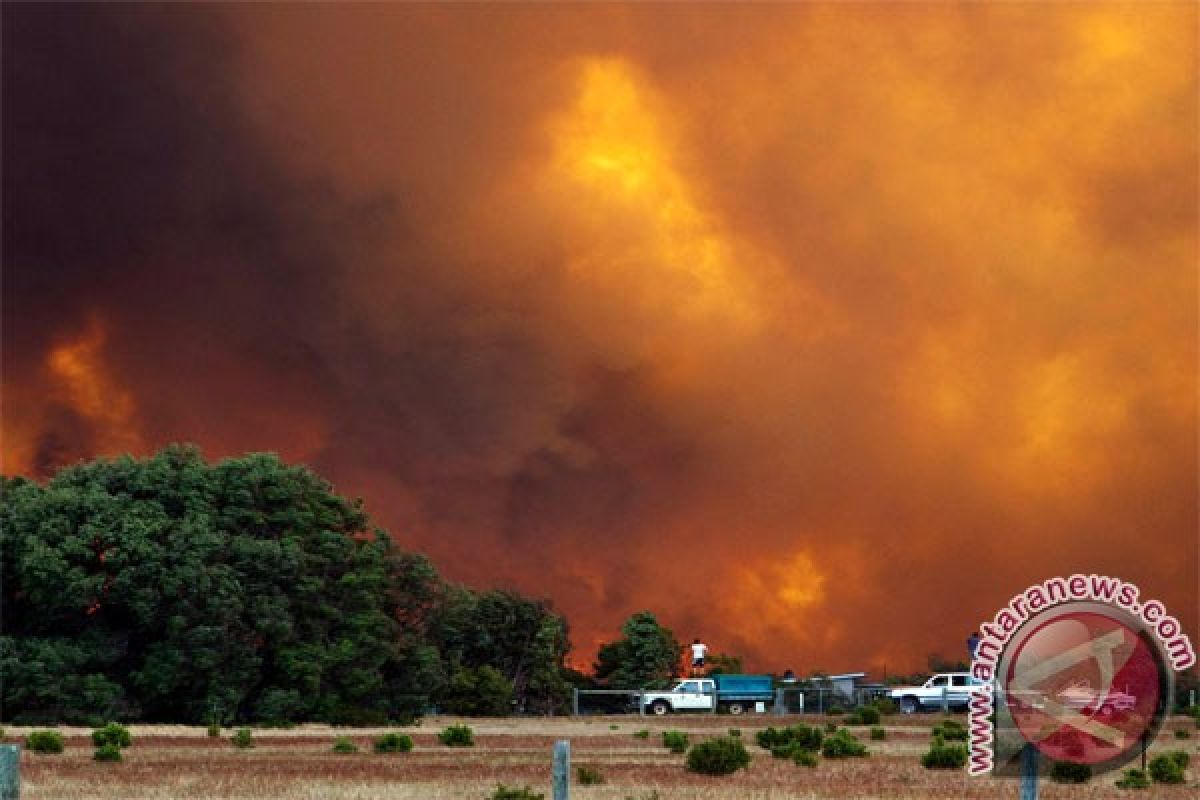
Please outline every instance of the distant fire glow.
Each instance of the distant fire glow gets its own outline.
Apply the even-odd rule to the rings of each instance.
[[[579,666],[636,610],[652,609],[684,642],[700,636],[716,652],[743,655],[747,670],[915,671],[932,652],[957,661],[976,622],[1016,587],[1053,573],[1120,573],[1163,599],[1195,635],[1197,599],[1197,13],[1195,4],[791,4],[787,5],[107,6],[5,14],[3,471],[42,477],[77,460],[193,440],[212,458],[265,449],[308,464],[451,579],[546,596],[569,618]]]

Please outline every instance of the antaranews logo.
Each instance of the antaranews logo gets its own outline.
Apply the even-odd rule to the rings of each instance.
[[[1195,652],[1179,621],[1158,600],[1141,601],[1139,588],[1118,578],[1080,574],[1051,578],[1020,593],[979,629],[982,635],[972,665],[972,676],[979,681],[970,699],[970,774],[1018,775],[1021,750],[1028,744],[1054,760],[1086,764],[1097,772],[1115,768],[1136,756],[1161,727],[1173,701],[1174,673],[1196,664]]]

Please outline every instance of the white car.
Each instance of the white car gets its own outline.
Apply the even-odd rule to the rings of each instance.
[[[1106,712],[1119,711],[1124,712],[1131,711],[1136,705],[1136,697],[1127,693],[1115,689],[1106,693],[1098,691],[1085,684],[1076,684],[1062,690],[1057,693],[1060,704],[1067,708],[1079,711],[1087,709]]]
[[[899,706],[903,713],[909,714],[924,710],[941,709],[944,704],[946,708],[964,708],[969,704],[972,687],[986,685],[966,672],[936,673],[919,687],[900,687],[892,689],[889,695]]]

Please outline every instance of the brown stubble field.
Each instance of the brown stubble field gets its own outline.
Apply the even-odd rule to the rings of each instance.
[[[415,749],[409,754],[372,755],[370,741],[385,729],[337,729],[320,726],[255,731],[256,748],[242,751],[228,743],[229,730],[219,739],[209,738],[202,727],[132,726],[135,742],[122,764],[94,763],[88,729],[64,727],[68,747],[63,755],[22,754],[23,799],[30,800],[157,800],[234,798],[286,800],[485,799],[498,784],[527,785],[549,796],[551,752],[555,739],[572,741],[572,765],[598,768],[607,782],[601,786],[573,786],[572,797],[587,800],[645,800],[657,792],[658,800],[782,800],[786,798],[939,798],[1016,798],[1018,789],[1013,781],[969,778],[964,772],[924,770],[917,760],[929,742],[929,729],[940,717],[886,718],[887,741],[868,741],[866,728],[854,730],[871,750],[870,758],[820,762],[814,770],[773,758],[752,742],[756,729],[800,720],[823,725],[822,717],[782,718],[757,715],[753,717],[675,716],[664,720],[632,717],[542,718],[465,720],[443,717],[426,719],[420,727],[405,730],[414,738]],[[754,758],[749,769],[721,779],[687,773],[684,758],[661,747],[660,731],[672,728],[688,732],[693,742],[725,732],[738,726]],[[1099,776],[1085,787],[1043,783],[1043,798],[1194,798],[1198,775],[1194,763],[1185,786],[1156,788],[1131,794],[1113,787],[1114,774]],[[1175,717],[1150,750],[1187,749],[1197,761],[1200,738],[1191,719]],[[448,748],[439,744],[435,734],[448,724],[469,724],[477,734],[475,748]],[[362,749],[358,754],[340,755],[330,752],[334,736],[351,736]],[[20,741],[27,729],[8,728],[8,742]],[[1172,733],[1177,727],[1193,731],[1191,739],[1177,740]],[[631,736],[640,727],[651,730],[645,741]]]

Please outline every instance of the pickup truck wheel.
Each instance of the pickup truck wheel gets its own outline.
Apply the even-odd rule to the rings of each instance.
[[[745,709],[742,703],[738,702],[734,702],[729,704],[728,705],[728,710],[731,715],[739,715],[743,713]]]
[[[912,714],[918,712],[920,709],[920,704],[917,698],[912,696],[906,696],[901,699],[900,706],[902,713],[907,714]]]
[[[651,710],[653,714],[661,716],[665,715],[671,711],[670,704],[664,700],[656,700],[651,705]]]

